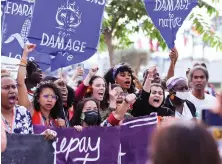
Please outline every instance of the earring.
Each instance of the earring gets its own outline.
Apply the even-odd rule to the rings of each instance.
[[[92,93],[92,87],[90,85],[87,89],[86,93]]]
[[[171,96],[170,94],[170,99],[173,100],[174,100],[175,96],[172,94]]]

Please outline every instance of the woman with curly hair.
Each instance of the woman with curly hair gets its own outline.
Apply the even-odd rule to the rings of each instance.
[[[32,52],[35,47],[36,46],[32,44],[30,45],[29,45],[24,48],[20,66],[19,66],[17,82],[18,82],[18,104],[21,105],[25,106],[30,112],[32,116],[33,125],[34,124],[43,125],[53,127],[65,127],[65,120],[61,119],[64,114],[62,112],[63,107],[62,106],[62,97],[59,90],[56,86],[52,81],[42,82],[36,87],[36,90],[33,96],[33,102],[30,102],[28,98],[27,89],[25,83],[26,70],[27,62],[27,57],[29,52]]]
[[[133,82],[134,78],[133,75],[133,71],[131,67],[127,64],[125,63],[121,63],[117,65],[116,65],[107,72],[104,76],[104,78],[107,84],[111,83],[112,84],[116,83],[117,84],[118,84],[123,88],[124,92],[130,93],[134,93],[135,91],[135,86]]]
[[[65,121],[59,117],[61,117],[62,110],[63,108],[62,101],[62,97],[60,91],[56,86],[55,84],[50,81],[46,81],[44,82],[40,82],[40,84],[38,84],[37,88],[34,94],[34,99],[33,103],[34,111],[32,118],[33,124],[38,124],[53,127],[65,127]]]

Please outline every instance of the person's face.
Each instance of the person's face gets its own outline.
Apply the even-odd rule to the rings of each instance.
[[[124,89],[129,89],[131,85],[132,77],[132,76],[129,72],[125,71],[126,72],[119,72],[116,77],[116,79],[115,79],[117,84],[118,84]]]
[[[93,101],[88,101],[84,104],[82,112],[85,113],[83,112],[92,111],[93,110],[98,111],[98,108],[95,102]]]
[[[153,78],[154,78],[152,82],[153,83],[161,83],[161,79],[160,78],[159,73],[155,72],[157,73],[155,73]]]
[[[103,79],[101,78],[97,78],[93,81],[92,86],[92,91],[93,89],[92,97],[99,101],[102,101],[104,97],[105,91],[105,83]]]
[[[188,92],[189,90],[189,89],[188,85],[186,81],[179,81],[173,88],[174,91],[177,92]]]
[[[40,94],[39,100],[40,108],[44,110],[49,111],[54,107],[58,98],[58,97],[51,88],[46,88],[42,89],[42,90]]]
[[[154,108],[160,107],[161,103],[162,104],[164,97],[163,91],[161,87],[156,86],[152,86],[151,89],[151,91],[149,99],[149,104],[154,107],[156,107]]]
[[[42,80],[43,77],[41,69],[38,67],[36,67],[33,71],[31,75],[31,77],[30,77],[33,82],[38,83]]]
[[[114,87],[116,88],[112,88],[117,92],[118,97],[117,98],[117,106],[121,104],[125,98],[125,94],[126,95],[121,87]]]
[[[1,78],[1,105],[6,109],[12,109],[16,104],[18,97],[18,93],[17,86],[15,80],[10,77],[3,77],[5,78]]]
[[[66,82],[64,80],[60,79],[57,80],[53,83],[55,83],[57,87],[60,91],[62,95],[63,104],[64,103],[66,103],[67,102],[68,92],[66,85]]]
[[[200,90],[204,90],[207,84],[207,80],[205,75],[203,71],[201,70],[197,70],[193,72],[192,80],[191,83],[193,88],[196,89]]]

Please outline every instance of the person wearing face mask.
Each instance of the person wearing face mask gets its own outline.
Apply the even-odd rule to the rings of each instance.
[[[151,67],[153,68],[150,68],[146,79],[144,84],[143,89],[133,106],[132,115],[135,117],[143,116],[148,115],[154,112],[155,112],[161,117],[168,116],[172,116],[173,112],[172,110],[166,107],[163,107],[164,102],[165,98],[165,95],[163,87],[159,84],[154,83],[152,84],[151,84],[154,79],[154,76],[156,73],[157,72],[156,67]]]
[[[91,126],[99,126],[101,123],[101,119],[99,111],[99,105],[98,101],[93,98],[84,98],[83,100],[78,103],[75,111],[75,115],[73,117],[70,122],[72,127],[76,128],[78,131],[78,128],[85,128]]]
[[[192,119],[196,117],[196,110],[195,105],[191,102],[187,100],[189,97],[189,89],[188,84],[186,79],[182,77],[178,77],[174,76],[167,80],[167,81],[166,85],[169,92],[169,94],[166,99],[165,102],[164,106],[169,108],[174,111],[175,118],[180,118],[190,120],[188,119]]]

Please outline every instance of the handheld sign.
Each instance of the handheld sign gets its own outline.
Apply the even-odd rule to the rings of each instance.
[[[182,26],[183,22],[185,19],[189,14],[194,7],[198,4],[197,0],[144,0],[145,7],[148,14],[156,27],[160,32],[167,45],[170,49],[174,48],[175,43],[174,43],[178,29]]]
[[[20,1],[8,0],[5,5],[3,13],[4,13],[4,15],[2,25],[2,51],[1,55],[4,56],[11,57],[19,59],[21,59],[22,50],[27,42],[28,43],[30,42],[27,38],[31,24],[31,20],[34,8],[34,3],[31,2],[31,3],[26,0]],[[35,60],[31,56],[30,60]]]
[[[25,45],[30,43],[29,39],[27,38],[29,31],[31,27],[31,23],[34,9],[34,0],[7,0],[7,3],[6,1],[1,5],[2,11],[2,18],[1,16],[2,22],[1,28],[2,30],[2,43],[1,56],[4,56],[17,59],[21,59],[23,49]],[[35,52],[30,53],[29,56],[28,60],[32,61],[34,60],[40,66],[43,71],[50,67],[51,63],[51,58],[47,55],[33,51]]]
[[[31,42],[37,44],[37,51],[55,56],[56,57],[52,60],[51,67],[52,71],[57,69],[63,67],[84,61],[93,55],[97,50],[98,40],[99,42],[101,24],[103,16],[104,8],[106,0],[91,1],[85,0],[37,0],[35,6],[35,10],[33,15],[32,26],[28,37]]]

